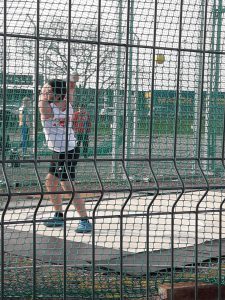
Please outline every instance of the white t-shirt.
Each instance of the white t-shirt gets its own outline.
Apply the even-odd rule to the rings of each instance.
[[[66,122],[67,114],[66,109],[65,111],[61,111],[54,103],[50,103],[54,116],[53,119],[43,120],[42,121],[43,130],[45,135],[46,141],[49,149],[54,151],[57,152],[65,152],[66,150],[66,126],[67,126]],[[69,105],[69,112],[68,117],[69,115],[68,130],[68,151],[69,151],[75,148],[76,144],[76,139],[74,135],[74,131],[72,127],[73,108],[72,107],[70,103]]]

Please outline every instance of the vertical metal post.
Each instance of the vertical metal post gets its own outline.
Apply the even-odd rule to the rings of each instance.
[[[221,50],[221,39],[222,21],[222,15],[223,11],[222,0],[219,0],[217,12],[218,13],[214,16],[218,16],[217,31],[216,48],[216,52],[220,52]],[[215,78],[215,83],[214,90],[216,95],[217,95],[219,90],[220,76],[220,66],[221,56],[220,54],[216,54],[216,61]]]
[[[37,1],[37,5],[36,20],[37,24],[35,27],[35,44],[34,61],[33,84],[33,121],[32,119],[33,126],[33,130],[32,134],[33,138],[33,146],[32,144],[34,155],[34,164],[36,173],[38,180],[40,188],[41,186],[41,182],[37,169],[37,139],[38,117],[38,98],[39,76],[39,24],[40,10],[39,1]],[[36,223],[36,218],[39,206],[40,206],[43,197],[42,195],[34,213],[33,218],[33,299],[36,299],[36,281],[37,283],[36,276],[36,230],[37,232]],[[43,196],[43,191],[43,190],[41,187],[42,193]]]
[[[4,268],[5,262],[5,251],[4,253],[5,247],[5,234],[4,229],[5,217],[11,198],[11,191],[9,182],[7,178],[5,166],[5,161],[6,157],[5,153],[6,137],[6,113],[7,91],[6,87],[7,81],[7,75],[6,71],[7,57],[7,0],[4,0],[4,4],[3,11],[4,15],[3,28],[4,32],[3,39],[4,46],[3,44],[3,113],[2,118],[3,122],[2,127],[2,166],[3,174],[6,184],[6,188],[8,196],[7,203],[6,203],[1,216],[1,223],[0,221],[1,229],[1,233],[0,231],[1,237],[1,299],[4,299],[5,289],[5,266]]]
[[[174,136],[173,157],[173,161],[174,167],[177,173],[177,175],[181,184],[181,188],[180,186],[181,191],[173,205],[171,211],[171,300],[175,299],[174,298],[174,272],[175,266],[174,261],[175,263],[174,248],[174,244],[175,222],[175,212],[176,206],[179,201],[184,193],[185,189],[185,186],[177,166],[177,146],[178,124],[178,117],[180,101],[180,80],[181,58],[181,46],[182,42],[183,18],[183,5],[184,1],[182,0],[180,2],[180,11],[179,30],[178,51],[177,55],[178,57],[177,69],[176,84],[176,102],[175,113],[174,132]]]
[[[35,141],[35,135],[36,125],[35,121],[36,115],[35,116],[36,106],[35,102],[36,94],[37,90],[38,92],[38,87],[39,81],[37,84],[36,82],[37,78],[36,77],[36,70],[37,66],[36,61],[36,53],[34,50],[33,56],[31,52],[32,57],[33,67],[33,72],[32,76],[33,78],[32,89],[33,93],[32,112],[32,135],[31,133],[32,139],[32,146],[34,156],[35,154],[35,145],[34,147]],[[26,14],[30,21],[33,25],[34,27],[35,45],[35,49],[38,49],[36,48],[37,44],[37,39],[39,32],[39,24],[36,25],[34,21],[30,16],[29,14]],[[37,1],[37,12],[39,9],[39,1]],[[38,30],[38,35],[37,33]],[[39,48],[38,51],[39,53]],[[38,25],[38,29],[37,27]],[[39,43],[38,44],[39,46]]]
[[[129,81],[129,51],[130,46],[129,42],[130,38],[130,26],[131,2],[133,0],[128,0],[127,3],[127,12],[126,17],[127,23],[126,30],[126,42],[125,63],[125,73],[124,90],[124,94],[123,101],[124,105],[123,115],[124,113],[123,122],[123,134],[122,155],[122,164],[124,173],[129,184],[129,194],[127,198],[120,211],[120,220],[119,218],[120,226],[120,299],[123,300],[124,298],[123,273],[124,273],[123,264],[123,240],[124,226],[123,228],[124,221],[124,217],[123,215],[124,209],[130,198],[132,194],[132,185],[129,179],[128,173],[127,172],[125,163],[126,159],[126,136],[127,118],[126,119],[127,113],[127,96]]]
[[[136,155],[136,146],[137,128],[137,106],[139,94],[138,87],[139,89],[139,57],[140,45],[140,41],[138,37],[136,35],[137,39],[137,50],[136,67],[136,74],[135,91],[135,95],[133,109],[134,109],[133,118],[133,129],[132,146],[133,152],[132,154]]]
[[[206,157],[210,157],[210,133],[209,129],[210,119],[210,104],[213,100],[214,95],[213,94],[213,77],[215,65],[214,53],[211,53],[210,62],[210,71],[209,88],[209,92],[208,94],[208,89],[205,98],[205,128],[204,141],[205,139],[203,150],[203,155]],[[212,12],[212,21],[213,19],[212,27],[211,48],[212,51],[214,51],[215,45],[215,37],[216,17],[216,10],[215,12],[216,6],[216,0],[214,2],[214,6]],[[210,161],[208,159],[205,163],[204,170],[209,170]]]
[[[198,120],[200,113],[201,100],[202,90],[201,91],[202,83],[202,74],[203,56],[202,51],[203,47],[204,31],[204,6],[205,0],[201,0],[200,13],[200,15],[199,19],[201,20],[199,36],[198,41],[199,41],[198,45],[199,45],[196,61],[198,65],[198,72],[197,87],[195,92],[194,111],[194,119],[193,123],[194,137],[194,142],[195,140],[194,147],[194,157],[197,157],[198,153],[199,144],[200,142],[198,133],[199,131],[199,124]],[[195,173],[198,167],[196,163],[194,163],[193,168],[193,172]],[[206,129],[207,131],[207,124],[205,124]],[[207,123],[207,120],[204,121]]]
[[[4,15],[4,19],[3,24],[4,28],[3,45],[3,93],[3,121],[5,120],[6,116],[6,58],[7,54],[6,51],[7,35],[6,37],[7,29],[7,0],[4,0],[4,12],[3,10]],[[1,222],[1,299],[4,299],[4,289],[5,291],[4,282],[5,275],[4,262],[4,216],[2,213]],[[2,127],[2,146],[3,144],[2,151],[2,155],[1,160],[2,158],[3,171],[4,173],[5,167],[5,154],[6,134],[6,126],[5,122],[3,122]],[[7,187],[9,187],[8,184]],[[8,200],[9,202],[9,197]]]
[[[206,116],[208,122],[206,139],[207,147],[207,157],[211,158],[215,157],[216,153],[216,129],[215,131],[217,119],[215,113],[215,105],[218,98],[219,89],[220,67],[221,56],[219,53],[221,49],[221,40],[222,18],[223,9],[222,6],[222,2],[223,1],[219,0],[217,8],[216,1],[214,1],[213,14],[212,36],[211,43],[211,48],[212,52],[211,56],[210,73],[210,90],[209,97],[207,103],[207,110],[208,116]],[[215,168],[216,164],[214,160],[208,161],[208,169],[213,172],[216,172]]]
[[[95,219],[97,209],[103,197],[104,193],[104,189],[99,172],[97,166],[97,152],[98,122],[99,100],[99,90],[100,68],[100,61],[101,39],[101,0],[98,0],[98,17],[97,38],[97,53],[96,80],[96,84],[95,105],[95,120],[94,137],[95,135],[94,144],[94,166],[101,188],[101,194],[98,201],[93,209],[92,216],[92,300],[96,299],[95,298],[95,268],[96,264],[95,259],[95,243],[96,238],[95,231],[95,227],[96,217]]]
[[[67,44],[67,78],[66,82],[67,92],[66,113],[66,117],[68,121],[67,123],[66,121],[66,131],[65,152],[65,168],[68,175],[69,180],[72,191],[70,200],[64,212],[64,218],[63,239],[63,249],[64,253],[63,254],[64,258],[63,269],[63,299],[66,300],[67,298],[67,213],[75,195],[75,189],[72,181],[70,175],[68,165],[68,146],[69,140],[68,142],[69,130],[69,117],[70,119],[69,112],[69,103],[70,91],[69,87],[70,81],[71,59],[70,57],[71,53],[71,21],[72,1],[68,0],[68,11]]]
[[[118,119],[121,117],[120,112],[120,107],[122,102],[121,99],[122,99],[121,94],[121,78],[122,74],[121,65],[121,46],[120,46],[122,42],[122,15],[123,11],[122,6],[123,1],[122,0],[118,0],[118,44],[119,44],[118,48],[116,64],[117,69],[116,72],[116,85],[115,96],[113,100],[113,108],[114,116],[113,114],[112,135],[112,167],[111,174],[114,179],[116,172],[116,162],[113,160],[117,158],[118,150],[118,139],[121,137],[119,136]]]
[[[36,127],[35,118],[35,114],[36,106],[35,102],[36,96],[38,92],[38,84],[36,84],[36,75],[35,77],[36,69],[36,56],[34,52],[33,67],[33,84],[32,88],[33,92],[32,112],[32,144],[31,148],[32,147],[33,154],[35,155],[35,151],[34,147],[35,141],[35,129],[36,131],[35,125]],[[34,31],[37,32],[37,30]],[[36,33],[35,34],[36,36]]]
[[[222,300],[222,292],[221,290],[223,282],[222,267],[223,260],[222,258],[223,252],[222,254],[223,230],[223,221],[224,217],[223,213],[224,209],[225,198],[224,197],[222,201],[221,201],[219,213],[219,242],[218,268],[218,300]],[[224,171],[225,169],[225,136],[223,133],[222,148],[221,159]],[[224,110],[223,119],[223,132],[225,132],[225,112]]]
[[[128,62],[129,60],[128,67],[128,91],[127,104],[126,125],[126,144],[125,142],[126,158],[130,160],[131,146],[131,138],[133,135],[133,127],[132,120],[133,114],[132,107],[133,109],[132,100],[132,79],[133,65],[132,67],[133,59],[133,48],[129,46],[129,57]],[[133,46],[133,39],[134,33],[133,33],[134,13],[134,1],[132,0],[130,2],[130,14],[129,35],[129,44]],[[127,161],[126,164],[128,172],[129,174],[129,161]]]
[[[149,245],[150,243],[150,210],[153,204],[159,193],[159,185],[153,169],[152,166],[152,162],[153,130],[153,101],[151,101],[150,106],[150,110],[149,131],[149,149],[148,157],[149,167],[152,173],[156,186],[156,191],[154,196],[147,209],[146,214],[146,269],[146,299],[150,299],[150,255],[149,257],[150,249]],[[152,47],[153,45],[152,54],[152,59],[151,80],[151,93],[152,99],[154,99],[154,95],[155,75],[155,53],[156,47],[157,25],[157,19],[158,5],[158,1],[156,0],[154,2],[154,15],[153,36],[153,40]]]
[[[200,89],[201,93],[199,101],[199,105],[198,128],[198,142],[199,140],[197,151],[197,160],[198,168],[202,174],[202,178],[203,177],[206,184],[206,190],[205,192],[197,204],[195,214],[196,214],[195,219],[195,300],[199,299],[198,298],[198,243],[198,230],[199,212],[199,208],[202,201],[203,201],[207,194],[209,190],[209,184],[202,167],[201,154],[201,144],[202,128],[203,124],[202,123],[204,96],[204,90],[203,92],[204,86],[205,64],[205,54],[206,44],[207,24],[208,4],[208,0],[206,0],[202,9],[203,10],[202,21],[203,26],[202,27],[202,47],[201,51],[202,59],[201,74],[198,75],[201,79],[201,84]]]

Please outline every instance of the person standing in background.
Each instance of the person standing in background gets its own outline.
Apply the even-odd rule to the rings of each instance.
[[[29,129],[31,124],[30,119],[30,110],[29,112],[31,102],[29,97],[24,97],[22,100],[22,104],[19,109],[19,125],[21,129],[21,142],[22,152],[23,158],[26,154],[29,141]]]
[[[75,133],[77,137],[78,142],[78,146],[80,147],[82,142],[83,150],[83,154],[84,158],[87,158],[88,156],[89,136],[89,134],[91,130],[91,123],[90,114],[87,112],[85,104],[83,104],[79,107],[78,111],[74,112],[73,121],[73,126]]]

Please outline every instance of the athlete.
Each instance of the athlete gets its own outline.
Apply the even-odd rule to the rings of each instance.
[[[71,184],[69,177],[74,181],[75,177],[75,169],[79,155],[79,147],[77,147],[77,141],[74,133],[72,121],[73,113],[72,103],[76,85],[76,82],[80,79],[77,74],[70,83],[69,88],[69,111],[67,114],[67,90],[66,81],[59,79],[54,79],[50,80],[43,86],[39,100],[39,107],[43,129],[48,147],[52,152],[52,160],[60,160],[59,162],[53,161],[50,164],[49,172],[46,178],[46,187],[47,191],[53,193],[57,191],[57,187],[60,182],[63,191],[71,191]],[[75,207],[81,218],[78,226],[75,231],[78,233],[87,233],[92,231],[92,225],[89,221],[84,201],[79,194],[75,194],[73,201]],[[50,199],[54,207],[55,213],[53,217],[48,220],[45,224],[48,227],[60,227],[64,225],[62,206],[62,195],[58,194],[50,194]],[[67,163],[69,174],[68,176],[66,168],[66,163]],[[67,134],[67,127],[68,129],[68,137]],[[67,146],[67,154],[66,151],[66,144]]]

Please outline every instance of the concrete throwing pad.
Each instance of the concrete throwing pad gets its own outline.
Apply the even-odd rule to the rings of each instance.
[[[50,262],[54,264],[64,264],[64,243],[63,239],[56,238],[56,237],[36,235],[36,255],[37,259],[46,262]],[[4,234],[5,242],[4,247],[6,252],[15,254],[19,256],[29,257],[33,257],[33,237],[32,233],[28,232],[24,232],[15,230],[5,229]],[[66,241],[67,264],[75,266],[83,266],[89,264],[92,260],[92,245],[87,244],[80,242],[76,242]],[[119,256],[119,250],[101,247],[95,247],[95,261],[97,262],[101,259],[105,259],[105,260],[109,257],[114,258]]]
[[[141,253],[124,255],[123,258],[123,269],[125,273],[132,275],[145,275],[147,271],[147,256],[145,251]],[[171,269],[171,250],[165,250],[161,250],[153,251],[149,253],[149,271],[153,273],[158,271],[167,269]],[[184,266],[191,265],[195,264],[195,246],[191,246],[186,248],[178,248],[174,249],[174,268],[183,268]],[[213,257],[214,258],[218,257],[219,249],[219,240],[214,240],[198,245],[198,263],[201,263]],[[114,258],[109,261],[107,260],[97,261],[96,266],[105,268],[107,266],[108,269],[116,272],[120,272],[120,258]],[[225,255],[225,240],[222,240],[222,254]]]
[[[179,194],[160,194],[152,203],[153,195],[134,194],[124,206],[128,193],[105,193],[95,212],[95,234],[77,234],[75,230],[78,223],[78,215],[72,208],[68,211],[66,225],[67,264],[77,266],[90,265],[92,260],[92,246],[93,240],[95,247],[95,263],[100,267],[119,271],[121,241],[123,247],[122,251],[123,255],[124,272],[134,274],[144,274],[146,270],[146,254],[147,220],[146,213],[151,202],[151,208],[149,212],[149,229],[150,273],[171,267],[171,239],[172,217],[173,217],[175,260],[175,266],[180,267],[194,263],[195,252],[193,246],[196,242],[196,231],[198,232],[199,256],[199,261],[218,256],[218,245],[216,241],[219,237],[219,228],[222,227],[222,238],[225,233],[225,221],[222,217],[222,223],[219,222],[219,209],[225,193],[218,191],[210,191],[203,200],[204,191],[198,191],[186,193],[176,202]],[[24,200],[24,207],[13,207],[12,202],[4,217],[5,250],[19,255],[33,257],[33,218],[36,206],[26,206]],[[52,263],[61,264],[64,260],[63,254],[64,234],[64,229],[54,228],[46,228],[43,222],[52,216],[52,207],[44,205],[38,209],[36,220],[36,240],[37,258]],[[98,199],[94,199],[86,204],[90,218]],[[196,210],[198,206],[198,219],[196,224]],[[173,211],[173,203],[177,204]]]

